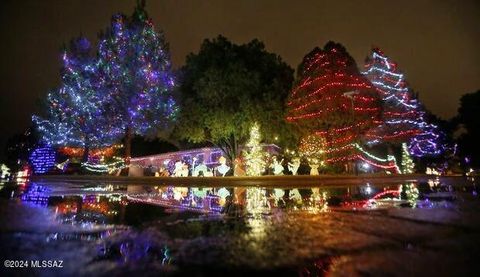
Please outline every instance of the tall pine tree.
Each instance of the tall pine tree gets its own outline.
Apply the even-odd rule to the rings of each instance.
[[[382,120],[380,124],[368,132],[366,136],[370,144],[387,143],[400,144],[409,140],[421,132],[421,114],[417,101],[405,80],[403,74],[397,69],[397,64],[391,61],[379,49],[374,48],[366,61],[364,74],[378,90],[382,99]]]
[[[286,119],[297,126],[307,135],[314,133],[321,136],[325,139],[327,157],[326,161],[332,163],[343,163],[361,159],[362,153],[357,146],[361,143],[363,136],[367,130],[378,124],[378,116],[380,112],[378,93],[372,85],[359,71],[354,60],[342,45],[334,42],[328,42],[323,49],[316,48],[305,57],[298,70],[299,74],[297,83],[290,96],[288,103],[289,112]]]
[[[65,50],[63,57],[63,66],[61,72],[61,87],[49,93],[47,97],[47,113],[46,117],[33,116],[33,120],[39,131],[45,144],[55,146],[65,146],[84,147],[84,162],[88,157],[89,149],[110,145],[119,138],[119,130],[114,126],[112,121],[105,117],[106,113],[104,106],[106,100],[105,95],[98,93],[103,84],[98,72],[97,62],[92,54],[90,42],[85,37],[80,37],[71,41],[70,48]]]
[[[443,146],[441,142],[441,133],[435,125],[428,122],[426,113],[424,108],[406,82],[403,74],[398,70],[396,62],[391,61],[379,48],[373,48],[371,54],[367,57],[364,74],[379,91],[382,99],[382,120],[379,125],[367,132],[366,137],[369,144],[386,143],[400,145],[405,142],[408,142],[408,147],[411,154],[418,157],[439,155],[442,152]]]
[[[116,125],[124,131],[125,137],[125,155],[128,161],[131,154],[131,140],[134,134],[144,135],[153,134],[157,131],[167,128],[176,115],[178,109],[172,94],[175,84],[171,66],[169,51],[162,32],[156,31],[144,8],[144,1],[138,3],[133,15],[129,17],[119,14],[112,18],[111,26],[104,34],[99,46],[99,61],[100,71],[105,84],[103,91],[111,100],[106,104]]]

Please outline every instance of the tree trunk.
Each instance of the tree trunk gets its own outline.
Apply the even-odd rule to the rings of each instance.
[[[124,155],[125,160],[125,164],[128,165],[130,164],[131,154],[131,143],[133,135],[133,132],[131,127],[127,127],[126,129],[125,138],[125,157]]]
[[[89,150],[89,145],[86,143],[84,147],[83,155],[82,158],[82,162],[84,163],[88,162]]]
[[[239,155],[238,143],[233,135],[228,139],[224,139],[220,142],[217,143],[213,142],[212,143],[216,146],[221,149],[224,154],[226,159],[230,162],[230,166],[233,173],[234,172],[235,166],[235,160]]]
[[[84,163],[88,162],[89,152],[90,144],[88,136],[85,136],[84,143],[84,149],[82,158],[82,162]]]
[[[390,143],[387,143],[387,151],[388,155],[394,156],[395,154],[393,147],[394,146]]]

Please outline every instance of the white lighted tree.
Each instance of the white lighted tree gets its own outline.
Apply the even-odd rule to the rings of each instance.
[[[261,141],[260,127],[258,123],[254,123],[250,131],[250,137],[243,152],[243,156],[245,160],[246,172],[247,176],[259,176],[264,172],[266,164],[266,157],[267,155],[260,143]]]

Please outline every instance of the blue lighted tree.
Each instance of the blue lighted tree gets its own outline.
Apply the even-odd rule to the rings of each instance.
[[[107,96],[109,100],[106,105],[109,116],[116,126],[124,131],[125,139],[125,155],[128,161],[131,153],[131,141],[134,134],[144,135],[153,134],[170,126],[170,122],[176,117],[177,109],[176,103],[172,94],[175,85],[172,72],[169,52],[163,34],[155,31],[152,21],[148,18],[143,1],[137,5],[133,15],[129,17],[120,14],[113,16],[110,28],[103,34],[99,46],[99,73],[104,81],[101,94]]]
[[[47,113],[46,117],[33,116],[33,120],[42,137],[44,143],[51,146],[71,146],[84,148],[84,161],[88,160],[88,149],[110,145],[121,137],[121,130],[115,126],[113,121],[107,115],[105,103],[107,95],[101,93],[101,88],[105,85],[102,76],[98,74],[98,64],[95,58],[91,53],[91,43],[85,38],[81,37],[71,41],[69,49],[64,51],[61,75],[62,82],[59,88],[49,93],[47,97]]]

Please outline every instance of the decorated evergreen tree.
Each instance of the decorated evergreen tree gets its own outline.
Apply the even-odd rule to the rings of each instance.
[[[246,168],[246,172],[247,176],[259,176],[265,171],[267,154],[263,149],[260,144],[261,140],[260,128],[258,123],[254,123],[251,129],[250,133],[250,137],[248,141],[245,146],[246,148],[243,152],[243,157],[245,161]]]
[[[381,108],[377,89],[359,72],[354,60],[342,45],[334,42],[328,42],[323,49],[316,48],[305,57],[298,70],[298,81],[291,94],[287,103],[289,110],[286,120],[298,126],[299,130],[307,135],[315,134],[325,139],[327,162],[334,163],[341,163],[362,160],[378,167],[396,171],[396,167],[391,159],[382,159],[375,157],[364,150],[361,146],[364,136],[369,129],[378,125]]]
[[[98,74],[97,62],[91,53],[91,43],[85,38],[81,37],[71,41],[70,49],[64,51],[61,75],[62,82],[60,87],[47,95],[47,117],[33,116],[33,120],[37,127],[44,143],[53,146],[72,146],[84,148],[84,162],[88,157],[88,150],[93,147],[102,147],[111,144],[119,138],[119,129],[115,128],[112,121],[106,117],[104,104],[107,97],[98,91],[102,86],[102,80]]]
[[[373,48],[371,54],[367,57],[364,73],[371,83],[377,87],[382,99],[382,120],[380,124],[365,134],[369,144],[386,143],[400,144],[408,141],[415,136],[421,133],[421,129],[422,119],[418,104],[407,84],[402,73],[397,69],[397,64],[391,61],[378,48]]]
[[[443,134],[438,127],[434,124],[424,122],[421,126],[421,132],[417,135],[411,139],[408,145],[410,154],[416,157],[432,157],[437,156],[445,152],[445,139]]]
[[[415,165],[412,158],[411,157],[407,144],[408,143],[402,143],[402,158],[401,162],[402,168],[402,173],[405,174],[409,174],[414,172],[414,169]]]
[[[144,135],[153,134],[157,131],[165,130],[176,116],[177,108],[172,93],[175,84],[171,67],[170,57],[163,33],[156,31],[144,8],[144,1],[140,1],[137,6],[133,15],[129,17],[119,14],[112,18],[111,26],[102,37],[99,47],[99,65],[100,73],[104,81],[103,94],[108,95],[110,101],[106,103],[113,121],[120,128],[125,132],[125,155],[128,162],[131,152],[131,140],[134,134]]]
[[[435,125],[427,122],[427,116],[424,108],[415,95],[408,86],[403,75],[398,69],[396,63],[391,61],[380,49],[374,47],[370,56],[367,58],[364,73],[380,93],[382,100],[382,119],[378,125],[365,134],[369,144],[387,143],[394,144],[400,144],[408,141],[410,154],[418,157],[439,155],[443,150],[443,146],[441,143],[441,133]]]

